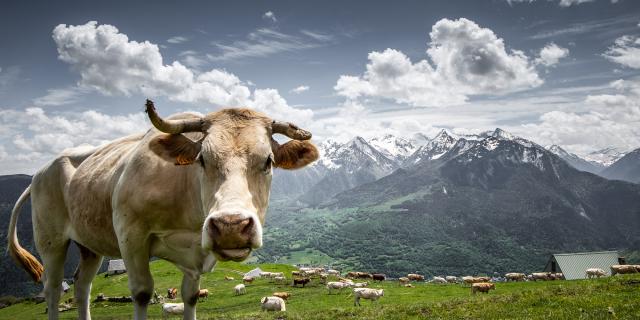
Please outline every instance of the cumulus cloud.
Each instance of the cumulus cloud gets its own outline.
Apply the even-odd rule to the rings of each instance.
[[[522,51],[514,50],[506,51],[503,39],[497,37],[493,31],[479,26],[471,20],[462,18],[457,20],[442,19],[433,26],[430,35],[431,41],[426,52],[433,63],[423,60],[414,63],[402,52],[392,49],[387,49],[382,52],[371,52],[368,56],[369,61],[363,75],[359,76],[344,75],[339,78],[334,88],[339,94],[349,99],[364,97],[380,97],[415,106],[447,106],[465,103],[470,95],[491,94],[503,94],[527,89],[539,86],[542,82],[529,59]]]
[[[540,50],[539,57],[534,61],[537,63],[548,67],[554,65],[558,63],[560,59],[567,57],[569,54],[569,49],[565,48],[559,46],[554,43],[549,43],[544,47]]]
[[[640,69],[640,37],[626,35],[616,39],[614,45],[608,48],[604,55],[604,57],[614,62],[630,68]]]
[[[235,75],[224,70],[214,69],[200,74],[177,61],[165,65],[157,45],[147,41],[141,42],[131,40],[114,26],[108,25],[99,25],[94,20],[83,25],[74,26],[58,25],[52,33],[58,49],[59,59],[70,64],[75,71],[79,73],[81,86],[95,89],[106,95],[122,95],[141,94],[149,97],[165,96],[174,101],[211,104],[219,106],[240,105],[266,110],[266,102],[259,99],[267,98],[272,102],[278,102],[279,106],[269,109],[280,113],[268,115],[302,123],[309,122],[313,113],[309,110],[301,110],[288,106],[274,89],[267,95],[257,90],[253,91]]]
[[[277,19],[275,15],[272,11],[268,11],[264,13],[262,17],[263,19],[268,20],[272,22],[277,22]]]
[[[311,88],[310,87],[305,85],[301,85],[289,91],[292,93],[299,94],[307,91]]]

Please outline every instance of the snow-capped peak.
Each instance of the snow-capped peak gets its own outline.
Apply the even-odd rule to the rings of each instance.
[[[499,128],[496,128],[491,135],[493,137],[503,140],[513,140],[515,136],[510,133]]]
[[[407,160],[407,164],[414,164],[424,159],[429,160],[434,160],[439,158],[451,149],[455,144],[457,140],[445,130],[443,129],[432,139],[430,139],[427,143],[416,150]]]
[[[599,150],[591,152],[583,156],[583,158],[589,161],[598,163],[608,167],[609,166],[624,156],[627,152],[614,147],[610,147]]]
[[[385,135],[373,138],[368,141],[369,145],[370,145],[382,153],[390,159],[394,159],[403,160],[413,153],[417,148],[412,142],[403,138],[398,137],[391,134],[385,134]]]

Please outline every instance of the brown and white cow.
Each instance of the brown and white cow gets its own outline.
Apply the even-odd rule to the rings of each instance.
[[[146,111],[154,127],[143,134],[131,135],[90,150],[73,149],[65,151],[35,174],[30,185],[20,197],[12,213],[8,236],[8,246],[11,256],[37,281],[43,279],[49,319],[57,319],[65,256],[70,240],[77,243],[81,253],[81,259],[75,279],[75,295],[80,319],[89,319],[89,297],[92,280],[104,256],[123,257],[128,272],[129,286],[134,302],[134,319],[145,319],[149,302],[153,293],[153,281],[149,267],[149,257],[154,256],[170,261],[184,272],[181,293],[185,304],[184,319],[195,319],[195,306],[198,296],[200,274],[211,270],[217,260],[242,260],[248,257],[252,250],[262,245],[262,226],[267,208],[273,167],[292,169],[303,167],[319,158],[317,148],[309,140],[312,134],[289,123],[276,121],[258,112],[242,108],[225,109],[205,115],[179,114],[165,120],[159,117],[151,101],[147,101]],[[16,225],[21,206],[30,195],[32,203],[32,217],[36,247],[43,261],[44,267],[17,242]],[[273,138],[274,133],[294,139],[281,145]]]

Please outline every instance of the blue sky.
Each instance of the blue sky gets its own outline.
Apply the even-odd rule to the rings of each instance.
[[[245,105],[312,129],[318,139],[348,139],[356,135],[370,136],[388,132],[408,137],[419,131],[431,136],[442,127],[457,132],[475,132],[499,127],[545,145],[555,143],[581,155],[609,146],[627,150],[640,147],[640,6],[637,0],[582,0],[492,0],[483,1],[397,1],[390,3],[363,1],[265,1],[231,2],[193,1],[116,2],[73,1],[29,3],[14,1],[4,2],[0,17],[0,173],[31,173],[64,148],[86,144],[97,145],[126,134],[143,131],[148,125],[141,110],[145,97],[153,98],[162,114],[191,110],[205,113],[224,106]]]

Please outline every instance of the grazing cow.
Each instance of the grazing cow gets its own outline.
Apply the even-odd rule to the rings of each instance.
[[[272,277],[272,273],[270,272],[260,272],[259,275],[259,277],[264,278],[270,278]]]
[[[531,276],[531,280],[535,281],[539,280],[543,280],[543,281],[547,280],[551,280],[550,279],[549,273],[542,272],[544,273],[532,273]]]
[[[636,268],[636,265],[613,265],[609,268],[611,268],[611,274],[612,276],[618,274],[629,274],[636,273],[640,272],[640,268]]]
[[[286,282],[286,278],[283,276],[277,276],[273,278],[276,283],[282,283]]]
[[[436,276],[435,275],[431,281],[431,282],[437,284],[446,284],[448,283],[446,279],[441,277]]]
[[[425,279],[423,275],[415,274],[408,274],[407,277],[409,280],[414,281],[424,281],[424,279]]]
[[[458,281],[458,277],[454,276],[446,276],[445,278],[448,283],[457,283]]]
[[[184,113],[163,119],[158,115],[152,102],[147,100],[146,111],[154,127],[146,132],[125,137],[92,149],[76,148],[65,150],[54,160],[49,162],[33,176],[31,184],[19,198],[12,212],[8,234],[8,250],[12,258],[37,281],[44,280],[44,291],[50,319],[56,319],[67,249],[71,240],[79,246],[81,259],[76,274],[74,299],[81,319],[90,318],[89,309],[90,286],[104,256],[122,257],[127,269],[129,285],[134,302],[133,319],[146,319],[147,307],[153,293],[153,280],[149,265],[150,256],[160,257],[177,265],[184,273],[181,294],[185,302],[184,319],[194,319],[200,275],[211,271],[217,260],[245,260],[254,249],[262,246],[262,227],[267,209],[273,168],[294,169],[304,167],[318,158],[317,148],[309,140],[312,134],[292,124],[273,120],[261,113],[248,109],[224,109],[204,115]],[[19,244],[16,230],[18,217],[22,206],[31,196],[34,242],[45,267]],[[273,134],[283,134],[295,140],[282,144],[273,138]]]
[[[302,276],[302,272],[300,271],[292,271],[291,273],[292,277],[297,277]]]
[[[167,298],[170,299],[176,299],[177,297],[177,292],[178,292],[177,288],[169,288],[167,291]]]
[[[410,280],[409,278],[405,277],[400,277],[398,280],[400,285],[404,285],[409,284]]]
[[[462,279],[463,283],[466,284],[470,284],[483,282],[483,281],[475,277],[471,276],[463,276]]]
[[[339,290],[350,287],[351,285],[351,283],[343,282],[328,282],[326,286],[327,290],[328,290],[328,294],[331,294],[332,290]]]
[[[198,298],[200,298],[207,299],[209,295],[209,290],[207,289],[200,289],[198,293]]]
[[[235,280],[234,277],[229,276],[225,276],[224,279],[226,281],[231,281]]]
[[[234,294],[237,295],[241,295],[246,294],[246,286],[243,284],[239,284],[235,286],[234,287]]]
[[[372,274],[364,272],[359,272],[357,276],[358,279],[373,279],[373,278]]]
[[[292,286],[296,286],[301,283],[304,288],[306,284],[310,282],[310,279],[308,278],[295,278],[294,277]]]
[[[170,315],[183,315],[184,311],[184,303],[164,303],[160,306],[162,307],[162,311],[163,319],[167,319]]]
[[[254,281],[254,277],[248,276],[244,276],[243,279],[243,283],[248,284],[253,282]]]
[[[382,289],[360,288],[354,288],[353,291],[355,297],[354,304],[354,305],[359,306],[360,306],[360,299],[368,299],[374,301],[378,300],[380,297],[384,296],[384,290]]]
[[[383,274],[376,273],[372,274],[372,280],[375,281],[384,281],[386,279],[386,275],[384,274]]]
[[[495,290],[495,284],[486,282],[483,282],[479,283],[473,283],[471,287],[472,293],[472,294],[476,294],[476,292],[480,292],[487,293],[490,291],[488,290]]]
[[[492,280],[491,277],[485,276],[481,276],[474,278],[477,280],[475,281],[484,282],[490,282]]]
[[[346,276],[348,278],[354,279],[357,278],[358,274],[358,272],[348,272]]]
[[[599,277],[606,276],[606,275],[605,271],[599,268],[588,268],[590,269],[586,269],[585,273],[588,278],[590,279],[594,277],[601,278]]]
[[[363,282],[359,283],[351,283],[352,286],[357,288],[361,288],[366,287],[370,284],[367,282]]]
[[[555,273],[554,275],[556,280],[564,280],[565,278],[563,273]]]
[[[273,296],[269,296],[271,297],[263,297],[261,300],[262,307],[262,311],[286,311],[286,307],[285,302],[282,298]]]
[[[340,271],[333,269],[329,269],[328,271],[327,269],[327,274],[336,276],[340,276]]]
[[[521,273],[509,273],[505,274],[506,281],[524,281],[526,276],[525,274]]]
[[[271,295],[277,297],[278,297],[286,301],[291,297],[291,293],[287,292],[275,292]]]

